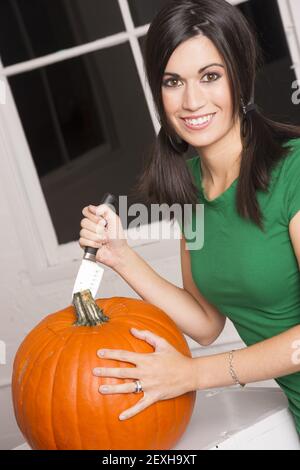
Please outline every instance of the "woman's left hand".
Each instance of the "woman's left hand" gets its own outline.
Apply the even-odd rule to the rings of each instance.
[[[130,367],[114,368],[93,368],[93,374],[97,376],[112,377],[123,379],[135,379],[140,381],[145,395],[131,408],[123,412],[118,418],[123,420],[134,416],[157,401],[164,400],[176,397],[191,391],[196,390],[196,374],[193,359],[184,355],[176,350],[172,345],[163,338],[149,331],[132,328],[131,333],[137,338],[145,341],[155,348],[155,352],[143,354],[121,350],[98,350],[97,355],[101,358],[118,360],[135,364],[135,368]],[[105,385],[100,387],[99,391],[104,394],[109,394],[132,393],[135,391],[135,381],[117,385]]]

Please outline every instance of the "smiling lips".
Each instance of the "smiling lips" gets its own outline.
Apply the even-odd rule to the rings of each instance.
[[[205,127],[210,123],[213,118],[215,114],[216,113],[212,113],[201,117],[189,118],[182,118],[182,119],[187,127],[190,129],[199,129]]]

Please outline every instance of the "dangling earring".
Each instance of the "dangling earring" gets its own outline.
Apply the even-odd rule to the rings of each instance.
[[[249,136],[251,136],[252,132],[252,121],[250,118],[253,111],[257,111],[257,106],[253,101],[249,101],[249,102],[246,106],[244,103],[243,98],[241,98],[241,105],[243,113],[242,118],[242,125],[241,123],[242,129],[242,136],[245,138],[247,134],[247,130],[249,132]]]
[[[252,111],[257,111],[257,105],[252,101],[248,101],[250,102],[246,105],[245,105],[243,100],[241,97],[241,102],[243,113],[245,116],[251,112]]]
[[[175,152],[179,154],[183,154],[188,150],[189,144],[185,141],[181,139],[173,139],[169,134],[168,137],[170,144]]]

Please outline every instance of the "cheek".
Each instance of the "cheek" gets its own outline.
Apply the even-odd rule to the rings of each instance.
[[[172,93],[174,94],[168,93],[162,93],[162,100],[166,114],[169,115],[175,112],[180,108],[180,105],[181,101],[179,95],[179,94]]]
[[[222,86],[222,87],[215,88],[212,95],[211,96],[211,100],[215,102],[223,111],[227,113],[227,112],[231,113],[232,102],[229,88],[227,87]]]

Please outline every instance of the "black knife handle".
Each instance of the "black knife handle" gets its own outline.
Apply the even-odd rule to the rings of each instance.
[[[95,261],[95,257],[98,249],[97,248],[89,247],[85,247],[84,251],[84,255],[83,257],[84,259],[88,259],[90,260]],[[103,196],[99,205],[104,204],[108,205],[112,205],[115,207],[116,198],[113,194],[107,193]]]

